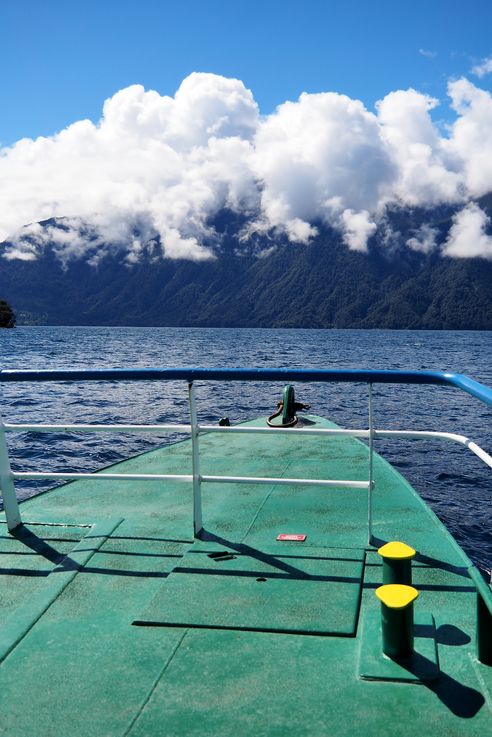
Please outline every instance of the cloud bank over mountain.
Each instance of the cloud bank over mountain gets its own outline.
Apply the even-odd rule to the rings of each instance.
[[[158,248],[169,258],[208,259],[214,254],[203,244],[213,239],[209,219],[225,207],[248,216],[243,238],[255,231],[285,233],[292,241],[305,243],[316,233],[315,222],[322,221],[339,230],[348,248],[363,252],[389,206],[430,207],[445,203],[460,207],[446,242],[440,246],[445,256],[492,258],[492,240],[486,214],[471,200],[492,191],[492,96],[464,78],[450,82],[447,89],[456,120],[444,131],[430,117],[438,101],[413,89],[391,92],[370,111],[359,101],[337,93],[302,94],[297,102],[284,102],[269,116],[262,116],[252,94],[240,80],[195,72],[185,79],[172,98],[134,84],[105,101],[100,122],[78,121],[51,137],[24,139],[0,151],[0,240],[10,242],[5,258],[33,260],[47,242],[53,242],[61,261],[83,256],[95,264],[109,248],[122,250],[128,262],[137,261],[144,248]],[[410,249],[427,252],[438,247],[434,230],[425,227],[406,243]],[[63,228],[36,224],[51,218],[63,218]]]

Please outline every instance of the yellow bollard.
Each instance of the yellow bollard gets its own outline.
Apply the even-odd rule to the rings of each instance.
[[[387,543],[378,549],[378,553],[383,559],[383,584],[398,584],[411,585],[412,581],[411,560],[415,557],[416,552],[413,548],[402,542],[393,541]]]
[[[383,653],[394,660],[409,658],[413,654],[414,646],[414,632],[413,603],[417,598],[419,594],[415,587],[399,584],[386,584],[378,588],[375,593],[381,603]]]

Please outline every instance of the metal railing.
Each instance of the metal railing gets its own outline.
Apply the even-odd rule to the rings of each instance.
[[[22,522],[13,481],[24,479],[74,480],[84,478],[103,480],[162,480],[187,482],[193,484],[193,512],[194,534],[198,536],[203,527],[201,483],[235,483],[313,486],[361,489],[368,491],[368,534],[370,542],[372,535],[372,509],[374,440],[380,438],[422,438],[443,439],[458,443],[466,447],[492,468],[492,457],[476,444],[464,436],[451,433],[431,431],[379,430],[373,427],[372,384],[377,383],[433,384],[457,387],[492,407],[492,390],[462,375],[440,372],[420,371],[322,370],[276,369],[100,369],[96,370],[22,371],[0,370],[0,382],[121,381],[156,381],[185,380],[188,385],[190,424],[127,425],[33,424],[0,423],[0,489],[3,499],[8,529],[12,530]],[[287,429],[244,426],[222,427],[214,425],[200,425],[198,421],[194,384],[196,380],[224,381],[364,382],[368,387],[368,429],[291,428]],[[183,432],[191,434],[192,474],[129,474],[105,473],[12,472],[6,440],[6,432],[129,432],[140,433]],[[349,436],[368,440],[368,480],[316,479],[203,475],[200,471],[199,435],[211,432],[215,433],[268,434],[301,434],[305,436]]]

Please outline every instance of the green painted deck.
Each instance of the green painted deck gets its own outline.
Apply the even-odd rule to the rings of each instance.
[[[24,526],[12,537],[0,519],[0,710],[0,734],[48,736],[249,735],[365,735],[488,735],[492,725],[492,668],[477,662],[475,654],[475,588],[468,574],[469,560],[406,482],[381,459],[375,458],[374,542],[378,546],[392,539],[402,540],[419,551],[413,565],[413,584],[419,589],[416,649],[421,658],[438,662],[439,669],[425,682],[395,663],[390,673],[375,650],[379,605],[373,590],[381,583],[381,559],[367,540],[367,496],[366,491],[292,486],[203,485],[204,540],[193,541],[191,484],[92,480],[71,483],[21,504]],[[367,478],[367,449],[355,440],[304,438],[286,433],[278,436],[211,435],[201,437],[202,474]],[[113,466],[112,472],[191,473],[190,444],[184,441]],[[306,533],[305,543],[276,542],[278,533]],[[331,424],[311,416],[319,426]]]
[[[204,550],[203,545],[193,546],[170,575],[145,611],[137,617],[135,624],[200,627],[328,635],[355,635],[360,603],[364,557],[364,550],[306,547],[288,552],[273,548],[257,550],[246,546],[236,546],[232,549],[211,544]]]

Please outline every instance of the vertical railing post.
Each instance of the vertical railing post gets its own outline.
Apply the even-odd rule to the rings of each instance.
[[[373,416],[372,397],[372,384],[368,383],[368,412],[369,434],[369,470],[368,507],[368,544],[372,545],[372,507],[373,487],[374,483],[373,478],[373,454],[374,432]]]
[[[192,381],[188,383],[189,394],[189,403],[191,426],[192,456],[193,494],[193,510],[194,536],[198,537],[203,527],[202,520],[201,485],[199,458],[199,434],[196,405],[194,385]]]
[[[21,518],[11,471],[6,440],[6,434],[4,425],[0,421],[0,490],[3,500],[8,529],[11,531],[21,524]]]

